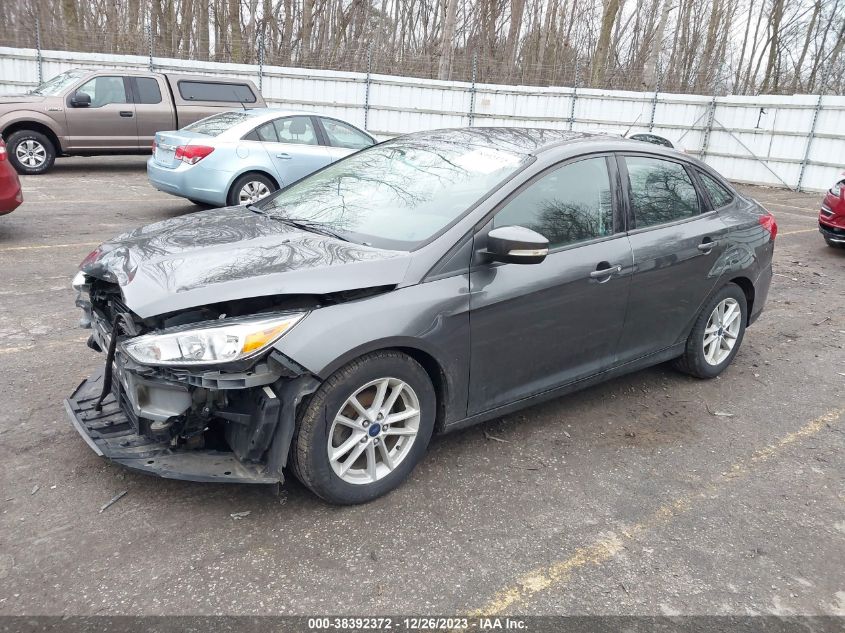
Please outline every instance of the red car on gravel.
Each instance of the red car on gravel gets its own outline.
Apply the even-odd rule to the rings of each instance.
[[[824,199],[819,215],[819,229],[828,245],[834,247],[845,248],[845,172],[843,172],[838,182],[829,190]]]
[[[17,173],[10,163],[4,141],[0,137],[0,215],[6,214],[11,212],[19,206],[23,201],[20,183]]]

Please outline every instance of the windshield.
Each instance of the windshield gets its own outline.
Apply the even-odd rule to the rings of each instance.
[[[217,136],[237,125],[256,115],[247,111],[237,111],[225,112],[207,117],[189,125],[183,128],[184,130],[211,136]]]
[[[481,135],[468,131],[453,131],[418,137],[411,136],[390,141],[362,151],[288,187],[259,205],[264,212],[272,216],[320,223],[350,240],[383,248],[410,250],[456,220],[477,201],[519,168],[526,156],[509,150],[496,148]]]
[[[78,70],[68,70],[39,85],[36,89],[32,90],[29,94],[36,94],[46,96],[54,96],[58,95],[65,89],[79,79],[87,75],[88,71]]]

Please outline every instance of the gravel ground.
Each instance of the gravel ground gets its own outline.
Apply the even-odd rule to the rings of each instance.
[[[148,186],[141,157],[60,160],[51,175],[23,178],[26,204],[0,220],[0,460],[0,614],[243,614],[376,613],[651,614],[845,614],[845,491],[843,386],[845,330],[845,252],[827,248],[815,228],[820,195],[741,186],[774,212],[779,223],[774,282],[764,315],[748,332],[736,361],[719,379],[700,382],[660,366],[433,441],[427,457],[402,489],[363,507],[340,508],[324,505],[291,478],[278,495],[266,487],[211,485],[162,480],[128,472],[97,458],[66,421],[61,401],[103,358],[86,348],[69,282],[79,262],[99,242],[128,228],[197,210],[190,202],[161,194]],[[123,490],[128,494],[101,514],[99,508]],[[230,514],[250,512],[238,521]]]

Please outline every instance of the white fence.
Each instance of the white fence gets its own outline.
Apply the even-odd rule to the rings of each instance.
[[[652,131],[671,140],[677,147],[702,158],[727,177],[736,181],[821,191],[831,186],[845,167],[845,97],[804,95],[784,96],[711,96],[563,88],[550,88],[463,83],[394,76],[236,64],[157,58],[153,59],[155,71],[174,71],[247,78],[261,84],[265,99],[273,105],[313,109],[351,121],[382,137],[426,129],[461,126],[533,126],[616,133]],[[45,80],[69,68],[148,68],[151,61],[147,57],[52,51],[0,47],[0,93],[21,93],[36,85],[40,73]]]

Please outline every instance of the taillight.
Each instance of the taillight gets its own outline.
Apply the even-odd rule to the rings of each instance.
[[[153,154],[155,154],[157,147],[155,140],[152,141],[151,152]]]
[[[181,160],[191,165],[195,164],[207,156],[214,151],[213,147],[198,145],[177,146],[175,153],[175,160]]]
[[[773,215],[767,212],[766,214],[759,217],[759,222],[761,226],[769,232],[771,236],[771,240],[774,240],[776,238],[778,229],[776,221]]]

